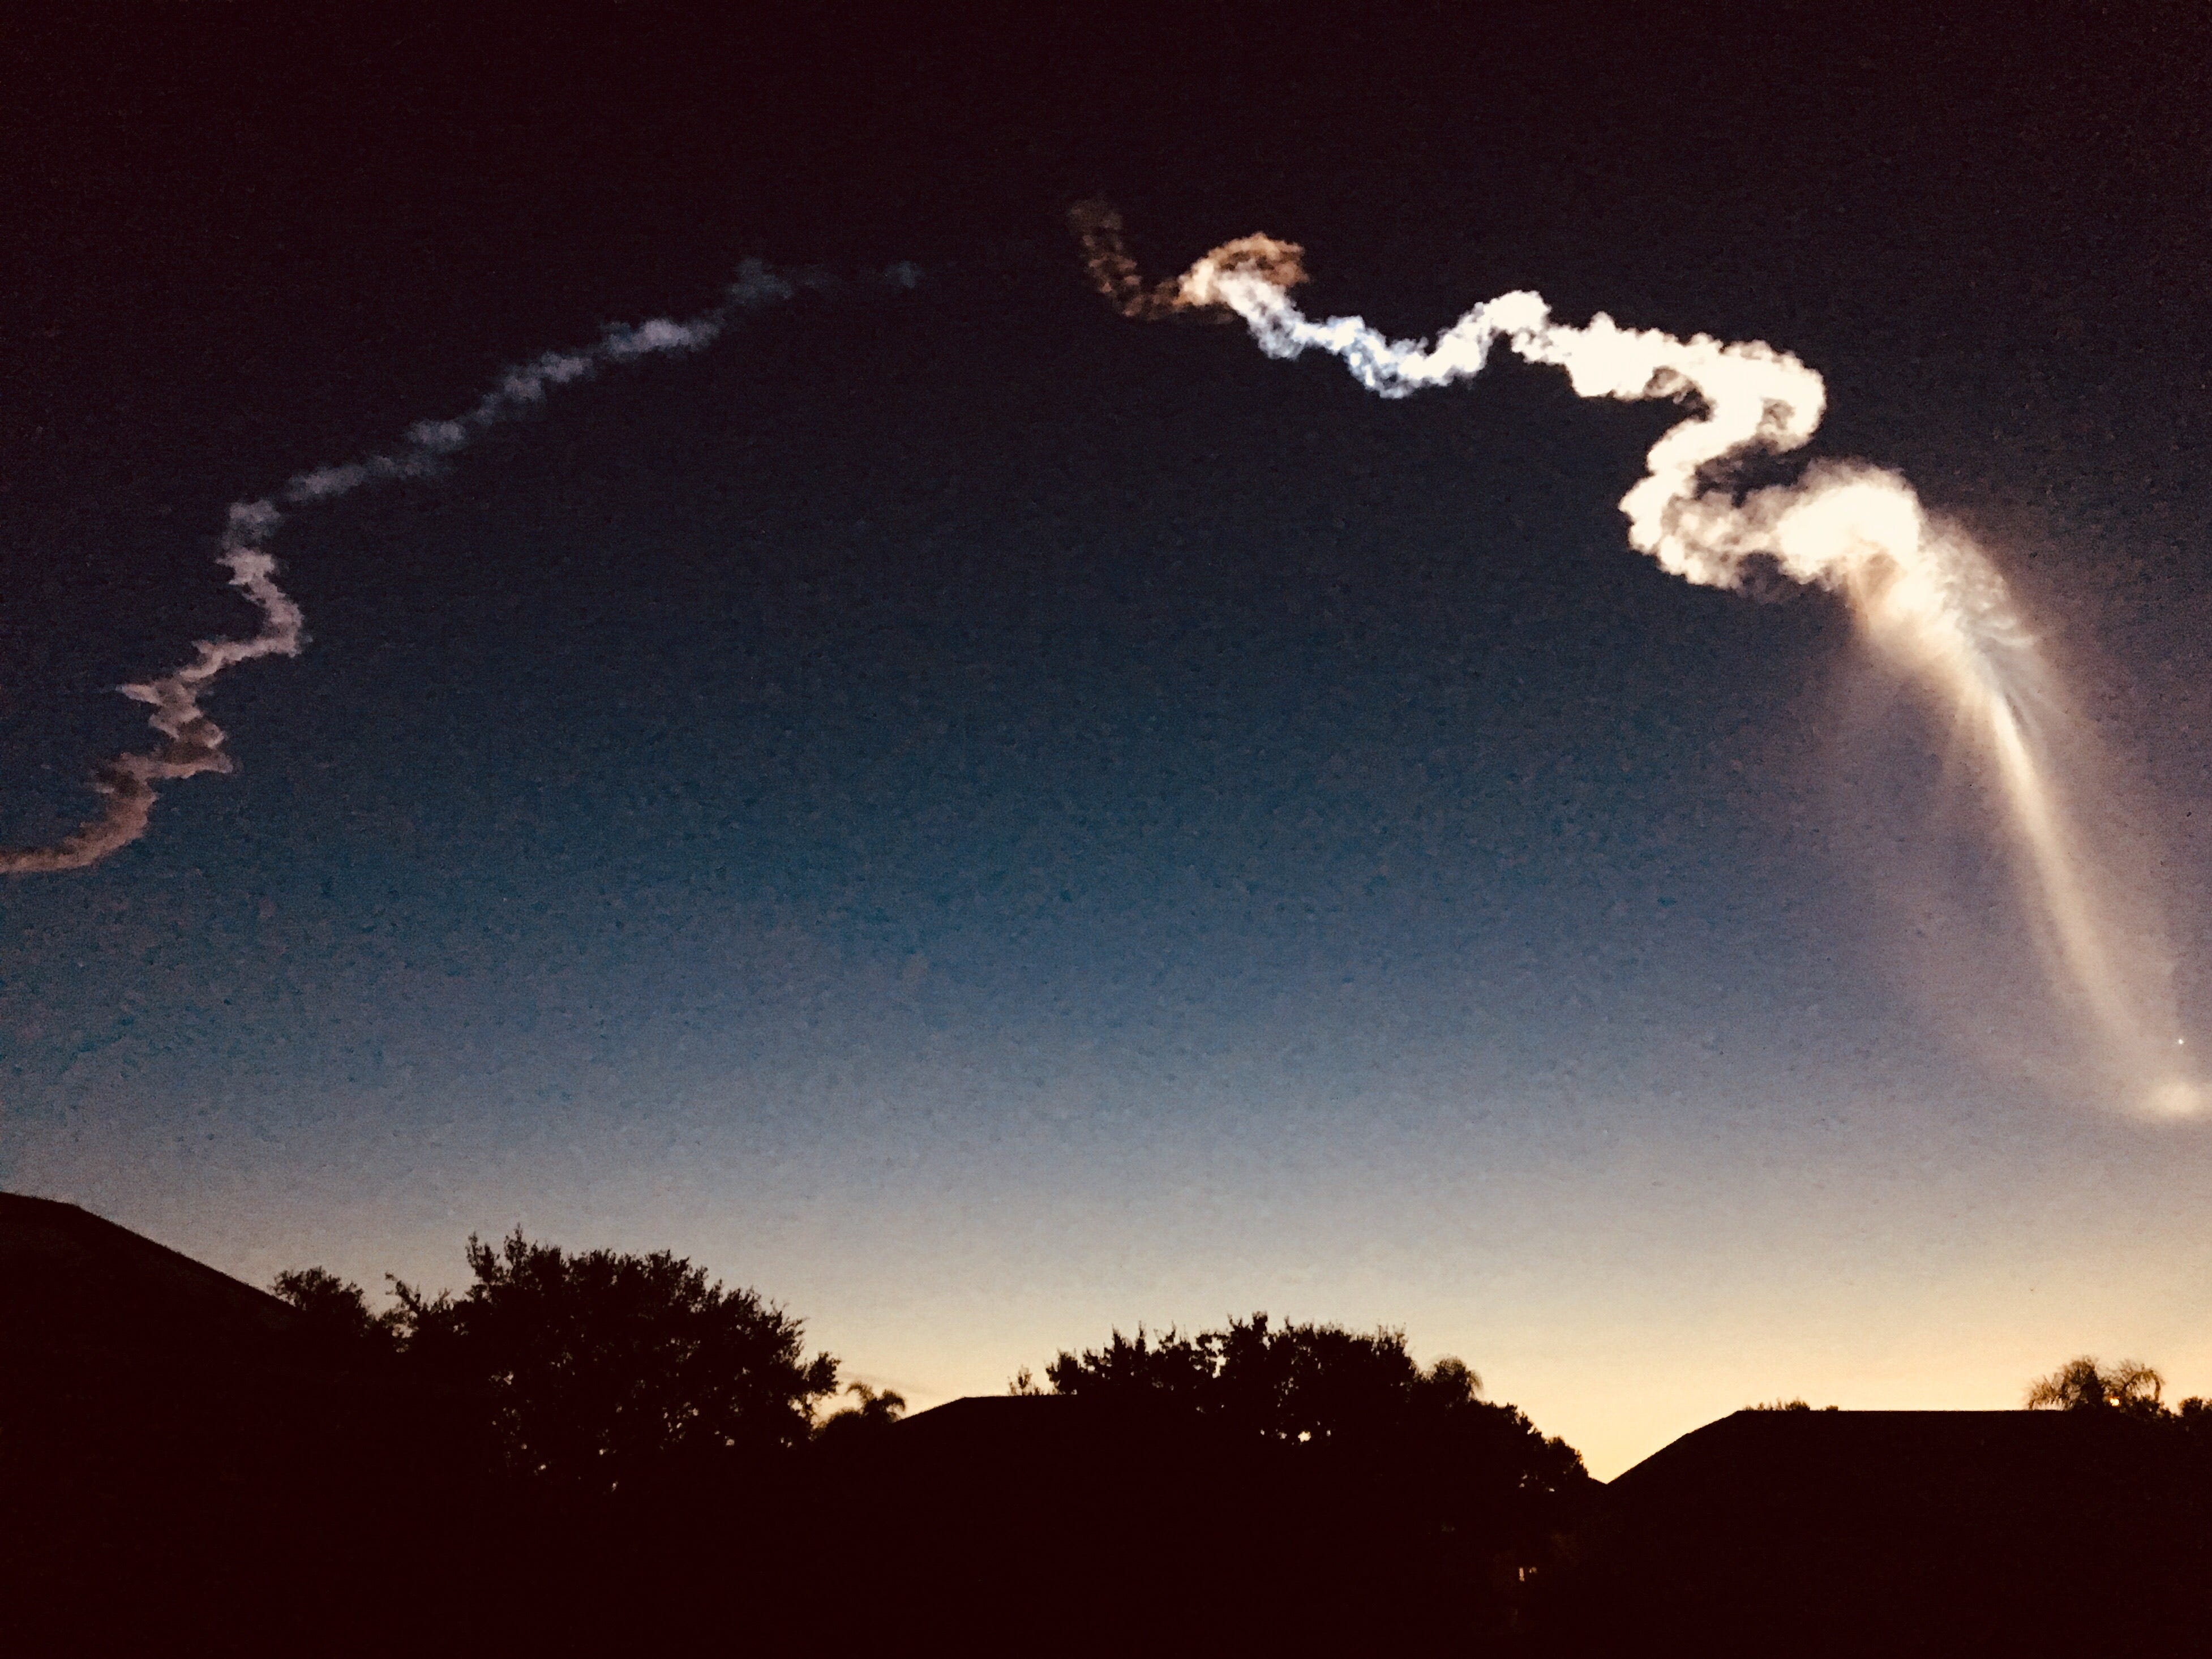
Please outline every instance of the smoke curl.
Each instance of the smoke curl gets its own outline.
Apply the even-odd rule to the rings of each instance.
[[[249,638],[198,642],[192,661],[157,679],[118,687],[123,695],[154,708],[149,722],[165,741],[152,750],[122,753],[97,769],[91,784],[104,803],[94,816],[51,844],[0,849],[0,876],[58,872],[91,867],[146,834],[158,782],[234,771],[223,731],[200,707],[200,697],[220,675],[240,664],[269,657],[296,657],[308,641],[302,611],[276,582],[277,563],[266,545],[287,520],[286,511],[336,501],[374,482],[434,477],[482,432],[542,406],[549,390],[593,376],[603,366],[629,363],[650,356],[696,352],[714,342],[735,313],[792,296],[794,283],[757,260],[747,260],[718,306],[685,321],[658,318],[637,324],[609,325],[598,343],[577,349],[550,352],[507,370],[474,407],[457,417],[416,422],[397,449],[297,474],[275,495],[230,506],[216,557],[230,572],[229,581],[260,611],[260,628]],[[884,272],[884,282],[893,288],[915,287],[920,271],[903,262]]]
[[[1930,514],[1899,474],[1858,461],[1818,460],[1791,481],[1738,494],[1724,483],[1729,466],[1752,455],[1794,453],[1810,441],[1826,410],[1826,386],[1816,370],[1769,344],[1625,328],[1601,312],[1581,327],[1555,320],[1540,294],[1516,290],[1477,304],[1433,340],[1389,340],[1358,316],[1309,319],[1289,296],[1306,278],[1301,246],[1259,234],[1221,244],[1176,278],[1148,286],[1125,246],[1121,217],[1105,203],[1086,202],[1070,212],[1094,286],[1126,316],[1141,320],[1194,313],[1241,319],[1267,356],[1291,360],[1314,349],[1338,358],[1367,390],[1393,399],[1477,376],[1500,344],[1527,362],[1562,368],[1580,398],[1679,402],[1692,410],[1651,446],[1646,471],[1621,500],[1631,544],[1690,583],[1744,589],[1768,564],[1794,581],[1842,594],[1877,653],[1947,706],[1991,767],[2022,897],[2056,991],[2087,1024],[2107,1074],[2122,1078],[2136,1109],[2156,1116],[2191,1116],[2208,1105],[2208,1090],[2176,1056],[2175,1010],[2142,938],[2112,913],[2107,883],[2074,821],[2039,714],[2046,678],[2032,635],[1990,558],[1960,530]]]

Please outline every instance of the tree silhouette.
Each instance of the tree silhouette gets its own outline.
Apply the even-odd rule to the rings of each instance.
[[[1418,1549],[1447,1540],[1453,1553],[1490,1569],[1508,1556],[1527,1564],[1547,1554],[1550,1541],[1592,1487],[1577,1452],[1560,1439],[1543,1436],[1517,1408],[1482,1400],[1480,1376],[1458,1358],[1443,1358],[1424,1370],[1410,1355],[1402,1330],[1358,1333],[1329,1324],[1273,1324],[1264,1312],[1196,1335],[1114,1333],[1103,1349],[1059,1354],[1046,1370],[1053,1392],[1103,1404],[1185,1414],[1215,1426],[1232,1440],[1277,1448],[1291,1468],[1394,1510],[1391,1523]]]
[[[2047,1376],[2033,1381],[2023,1401],[2027,1408],[2081,1411],[2114,1410],[2145,1419],[2158,1419],[2166,1415],[2162,1401],[2163,1379],[2157,1370],[2138,1361],[2121,1360],[2108,1369],[2101,1367],[2094,1355],[2075,1358]]]
[[[866,1382],[855,1381],[844,1390],[857,1399],[858,1404],[828,1416],[816,1429],[816,1438],[820,1443],[842,1451],[868,1443],[872,1437],[896,1423],[905,1410],[905,1397],[892,1390],[878,1391]]]
[[[1184,1337],[1178,1330],[1125,1337],[1117,1328],[1103,1349],[1059,1354],[1046,1370],[1055,1393],[1092,1399],[1182,1405],[1240,1433],[1304,1445],[1356,1443],[1455,1422],[1492,1424],[1519,1416],[1512,1408],[1482,1401],[1480,1377],[1457,1358],[1444,1357],[1425,1372],[1411,1357],[1403,1331],[1384,1328],[1369,1334],[1328,1324],[1273,1324],[1263,1312],[1221,1329]],[[1535,1461],[1554,1464],[1559,1478],[1581,1468],[1579,1456],[1561,1443],[1538,1437],[1547,1452]]]
[[[474,1280],[464,1295],[429,1295],[395,1279],[398,1317],[410,1366],[437,1380],[477,1392],[486,1402],[501,1453],[511,1468],[531,1477],[585,1491],[611,1491],[795,1448],[809,1438],[816,1401],[836,1389],[836,1362],[827,1353],[805,1357],[802,1325],[749,1289],[727,1290],[672,1253],[569,1252],[526,1239],[519,1229],[495,1247],[471,1235],[465,1252]]]
[[[330,1350],[351,1357],[388,1358],[396,1352],[398,1341],[399,1310],[371,1313],[362,1287],[319,1267],[278,1272],[270,1285],[270,1292],[298,1310],[310,1334]]]

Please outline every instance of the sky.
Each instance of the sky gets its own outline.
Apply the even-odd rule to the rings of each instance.
[[[307,622],[301,655],[240,665],[207,695],[239,769],[165,786],[147,835],[90,870],[0,881],[0,1187],[72,1200],[255,1283],[290,1265],[452,1284],[470,1232],[678,1252],[780,1301],[856,1376],[929,1406],[1124,1330],[1250,1313],[1403,1327],[1420,1358],[1455,1353],[1607,1476],[1716,1415],[1776,1396],[1856,1407],[1998,1407],[2077,1352],[2151,1361],[2177,1394],[2212,1392],[2212,1121],[2149,1122],[2083,1078],[1951,733],[1881,677],[1832,595],[1690,587],[1630,549],[1618,506],[1673,406],[1583,403],[1537,368],[1389,403],[1323,361],[1270,362],[1238,328],[1124,320],[1087,288],[1066,211],[1103,194],[1155,275],[1258,230],[1304,245],[1307,307],[1424,335],[1491,294],[1536,287],[1561,317],[1772,342],[1826,375],[1830,412],[1810,452],[1895,468],[1989,550],[2097,754],[2074,778],[2093,839],[2154,923],[2133,942],[2171,970],[2178,1035],[2212,1044],[2212,520],[2206,23],[2185,7],[2026,8],[2000,40],[1953,8],[1680,8],[1632,27],[1606,9],[1374,9],[1295,33],[1267,12],[974,10],[957,25],[844,10],[776,27],[635,4],[510,27],[490,10],[251,5],[97,11],[10,28],[0,242],[0,842],[51,840],[91,810],[90,769],[143,736],[143,708],[112,693],[255,623],[214,560],[227,507],[471,409],[507,368],[648,318],[696,316],[756,258],[795,281],[701,350],[613,367],[480,437],[444,470],[297,510],[268,544]]]

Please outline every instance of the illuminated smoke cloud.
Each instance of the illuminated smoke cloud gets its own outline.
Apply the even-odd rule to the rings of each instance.
[[[757,261],[745,261],[720,305],[685,322],[657,318],[641,324],[610,325],[593,346],[550,353],[507,370],[473,409],[455,418],[416,423],[397,450],[297,475],[276,495],[231,506],[217,556],[231,581],[261,611],[260,630],[249,639],[199,642],[194,660],[160,678],[118,688],[126,696],[154,708],[149,722],[165,741],[156,749],[124,753],[99,769],[92,784],[105,803],[95,816],[49,846],[0,849],[0,875],[61,872],[89,867],[145,834],[157,782],[233,770],[222,730],[200,708],[200,695],[225,670],[258,658],[298,655],[307,640],[301,611],[276,582],[276,563],[265,545],[286,520],[283,510],[329,502],[378,480],[431,477],[481,432],[543,404],[549,389],[590,377],[603,365],[627,363],[648,356],[696,351],[714,342],[735,311],[791,297],[793,284]],[[915,267],[902,264],[884,275],[888,286],[913,288],[921,276]]]
[[[1123,245],[1121,219],[1104,204],[1085,203],[1071,214],[1094,285],[1125,315],[1142,319],[1203,312],[1240,318],[1267,356],[1288,359],[1315,349],[1337,357],[1367,389],[1391,399],[1478,375],[1498,345],[1528,362],[1562,368],[1579,397],[1682,402],[1696,411],[1663,433],[1648,453],[1648,471],[1621,501],[1632,545],[1692,584],[1741,588],[1762,566],[1844,596],[1878,653],[1942,700],[1987,757],[1996,776],[2021,887],[2057,988],[2082,1014],[2141,1109],[2177,1117],[2202,1109],[2207,1092],[2177,1060],[2174,1013],[2139,939],[2116,923],[2101,897],[2108,886],[2079,839],[2035,715],[2045,673],[1999,574],[1965,533],[1930,515],[1902,477],[1861,462],[1819,461],[1794,481],[1736,495],[1718,478],[1725,465],[1750,455],[1799,450],[1814,434],[1826,408],[1822,378],[1792,355],[1759,342],[1732,343],[1621,327],[1602,313],[1581,327],[1553,320],[1540,295],[1521,290],[1477,304],[1433,340],[1389,340],[1358,317],[1307,318],[1288,295],[1305,276],[1298,246],[1254,235],[1221,245],[1173,280],[1148,286]]]

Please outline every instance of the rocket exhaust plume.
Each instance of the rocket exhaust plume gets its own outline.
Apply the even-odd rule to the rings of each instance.
[[[1337,357],[1367,390],[1392,399],[1475,376],[1499,345],[1528,362],[1562,368],[1579,397],[1681,402],[1694,410],[1652,445],[1646,473],[1621,500],[1632,546],[1696,585],[1740,589],[1760,566],[1843,596],[1877,654],[1948,708],[1990,768],[2021,893],[2055,990],[2079,1017],[2136,1109],[2162,1117],[2191,1115],[2208,1104],[2208,1091],[2179,1057],[2175,1012],[2138,937],[2118,925],[2065,799],[2038,708],[2046,672],[2000,574],[1964,532],[1931,515],[1900,475],[1859,461],[1810,464],[1795,481],[1737,494],[1723,480],[1729,463],[1802,448],[1821,422],[1826,393],[1820,374],[1771,345],[1623,328],[1602,313],[1581,327],[1554,320],[1539,294],[1518,290],[1477,304],[1434,340],[1389,340],[1357,316],[1311,319],[1289,295],[1305,278],[1300,246],[1253,235],[1218,246],[1177,277],[1148,287],[1125,247],[1119,215],[1094,201],[1070,213],[1094,285],[1125,315],[1143,319],[1189,313],[1241,319],[1267,356],[1290,360],[1314,349]]]
[[[685,322],[657,318],[641,324],[609,325],[598,343],[575,350],[549,353],[507,370],[472,409],[453,419],[417,422],[395,450],[297,475],[274,495],[231,505],[217,554],[235,586],[261,611],[260,630],[247,639],[199,642],[194,659],[160,678],[118,688],[124,695],[152,706],[149,723],[165,741],[154,749],[122,753],[97,770],[92,784],[105,803],[99,813],[49,846],[0,848],[0,875],[62,872],[93,866],[145,833],[158,782],[234,770],[222,730],[200,708],[200,696],[222,673],[240,664],[266,657],[298,655],[307,641],[301,610],[276,582],[276,562],[265,546],[286,520],[284,510],[331,501],[376,480],[435,477],[449,458],[483,431],[543,404],[548,388],[590,377],[601,368],[658,354],[696,351],[713,342],[735,311],[790,296],[793,285],[757,261],[746,261],[721,304]],[[914,286],[913,268],[896,265],[885,276],[893,285]]]

